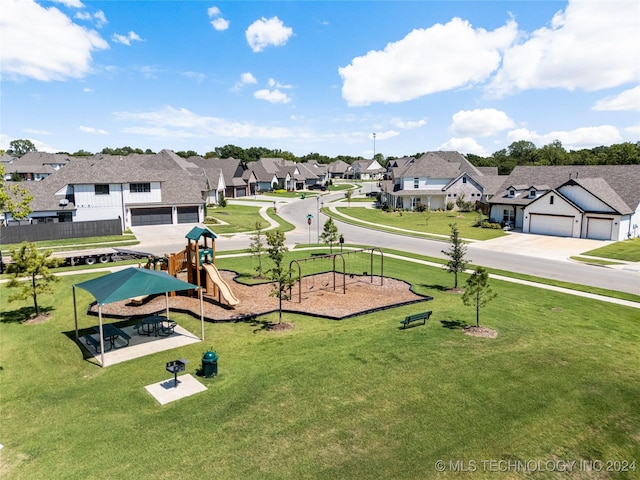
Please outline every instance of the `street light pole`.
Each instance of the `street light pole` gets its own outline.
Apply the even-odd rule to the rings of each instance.
[[[320,195],[317,195],[316,197],[317,211],[317,242],[319,245],[319,228],[320,222],[319,211]]]

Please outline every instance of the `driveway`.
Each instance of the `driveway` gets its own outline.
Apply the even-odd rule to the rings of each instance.
[[[585,252],[608,245],[615,242],[608,241],[562,237],[558,237],[543,235],[526,234],[517,232],[509,232],[506,236],[490,240],[475,243],[468,245],[468,249],[483,249],[506,252],[516,254],[556,260],[563,260],[568,261],[570,256],[578,256]]]

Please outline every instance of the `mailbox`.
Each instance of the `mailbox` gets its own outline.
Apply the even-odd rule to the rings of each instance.
[[[174,386],[177,387],[178,383],[177,376],[179,372],[185,371],[187,360],[181,359],[176,360],[172,361],[166,363],[166,370],[174,374]]]

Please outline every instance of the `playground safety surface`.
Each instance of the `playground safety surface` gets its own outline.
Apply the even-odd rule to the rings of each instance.
[[[346,293],[343,293],[342,274],[336,274],[336,286],[334,291],[332,272],[304,277],[300,289],[297,284],[292,288],[292,299],[283,301],[283,311],[336,319],[340,319],[407,304],[431,300],[432,297],[416,294],[411,289],[411,285],[403,281],[386,277],[382,279],[378,276],[345,276]],[[209,321],[236,321],[251,320],[268,313],[278,311],[279,301],[277,297],[269,296],[273,288],[272,284],[246,285],[236,282],[234,272],[221,270],[220,274],[230,287],[235,296],[239,299],[239,304],[232,308],[208,295],[204,296],[204,318]],[[113,317],[125,317],[144,316],[164,310],[166,306],[164,294],[149,299],[140,305],[134,305],[128,301],[117,302],[102,306],[103,315]],[[198,298],[181,295],[168,298],[170,311],[189,313],[199,318],[200,314],[200,303]],[[299,302],[299,290],[303,296]],[[95,305],[92,310],[97,313]]]

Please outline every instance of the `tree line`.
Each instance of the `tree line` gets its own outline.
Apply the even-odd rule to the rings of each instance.
[[[606,146],[567,151],[558,139],[539,148],[532,141],[520,140],[512,143],[506,148],[496,151],[490,156],[484,157],[473,154],[465,155],[474,166],[497,167],[499,174],[509,174],[516,166],[555,165],[617,165],[640,164],[640,141],[634,143],[628,142]],[[341,155],[332,157],[313,152],[303,156],[297,156],[285,150],[256,147],[245,148],[229,144],[205,153],[203,158],[234,158],[248,163],[264,158],[281,158],[296,162],[315,161],[321,164],[328,164],[340,160],[350,164],[365,157],[359,157]],[[20,139],[10,142],[10,148],[5,152],[0,152],[19,157],[29,152],[37,151],[35,145],[29,140]],[[132,154],[155,154],[153,150],[126,146],[118,148],[106,147],[96,153],[125,156]],[[398,157],[390,156],[386,157],[378,152],[374,157],[383,167]],[[178,156],[185,158],[199,155],[197,151],[175,151]],[[74,153],[58,152],[72,156],[88,156],[94,154],[85,150],[80,150]],[[426,152],[419,152],[409,156],[418,158]]]

